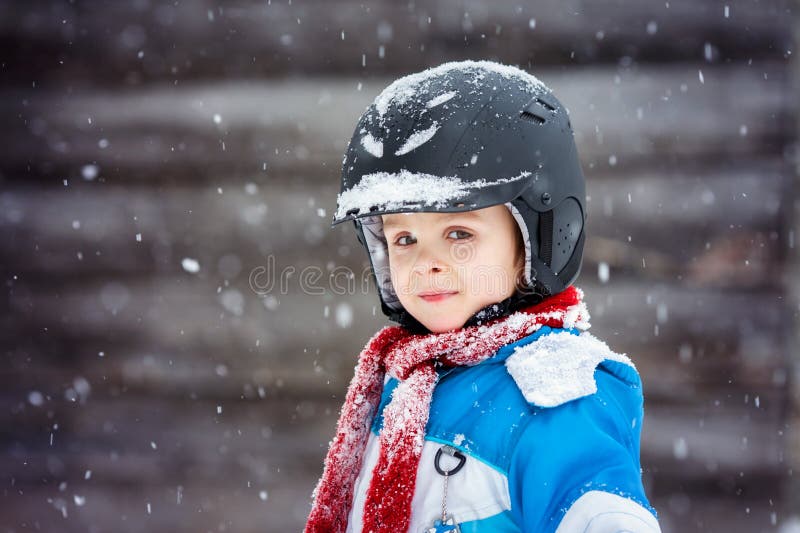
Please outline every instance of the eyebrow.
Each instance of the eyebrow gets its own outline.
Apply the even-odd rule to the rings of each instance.
[[[456,212],[444,214],[444,219],[449,220],[456,217],[464,217],[472,219],[479,219],[480,215],[474,211],[465,211],[463,212]],[[388,227],[391,227],[399,225],[398,219],[389,219],[388,221],[384,221],[383,224],[384,229]]]

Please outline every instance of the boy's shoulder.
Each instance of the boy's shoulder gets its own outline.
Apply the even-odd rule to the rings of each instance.
[[[531,342],[509,347],[513,350],[504,358],[506,368],[527,402],[537,407],[552,408],[598,392],[598,382],[617,381],[635,389],[641,389],[641,381],[634,364],[626,355],[615,352],[605,343],[586,331],[556,329],[537,336]]]
[[[553,450],[559,449],[562,436],[589,427],[601,428],[628,442],[630,429],[640,427],[642,415],[642,400],[641,382],[634,366],[626,356],[614,352],[604,343],[588,333],[573,329],[554,329],[544,326],[533,334],[501,348],[495,356],[475,366],[455,368],[443,374],[434,392],[427,429],[428,439],[449,444],[480,457],[503,472],[509,470],[513,453],[525,439],[532,438],[540,444],[548,442]],[[388,397],[392,390],[383,393]]]

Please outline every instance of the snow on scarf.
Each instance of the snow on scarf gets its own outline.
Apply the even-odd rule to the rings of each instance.
[[[411,505],[432,395],[438,378],[434,365],[438,361],[448,366],[474,365],[494,355],[499,348],[529,335],[545,325],[556,328],[588,327],[588,314],[581,289],[571,286],[566,290],[539,303],[483,325],[466,327],[450,332],[415,335],[398,326],[387,326],[374,335],[361,352],[326,459],[323,473],[313,494],[314,502],[304,531],[308,533],[345,533],[354,495],[355,481],[361,469],[364,451],[381,396],[386,373],[400,381],[383,413],[384,423],[379,436],[380,453],[368,491],[363,515],[365,532],[380,533],[406,532],[409,526]]]

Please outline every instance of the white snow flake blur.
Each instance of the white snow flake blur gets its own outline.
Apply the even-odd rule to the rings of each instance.
[[[87,164],[82,167],[82,177],[87,181],[93,181],[99,174],[99,167],[94,164]]]
[[[193,273],[197,273],[200,269],[200,265],[198,261],[192,258],[187,257],[181,260],[182,267],[186,272]]]
[[[600,282],[604,284],[608,282],[610,277],[610,269],[608,263],[604,262],[598,262],[598,278]]]
[[[352,307],[348,304],[343,302],[337,305],[335,312],[335,318],[337,325],[341,328],[345,329],[350,327],[353,321],[353,312]]]

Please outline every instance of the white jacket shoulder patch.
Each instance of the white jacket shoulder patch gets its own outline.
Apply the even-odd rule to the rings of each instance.
[[[506,361],[508,371],[520,389],[527,401],[541,407],[553,407],[584,396],[594,394],[597,390],[594,374],[596,367],[605,360],[611,360],[623,363],[635,368],[631,360],[623,354],[616,354],[604,343],[587,332],[577,335],[567,332],[560,332],[546,335],[529,344],[516,348]]]

